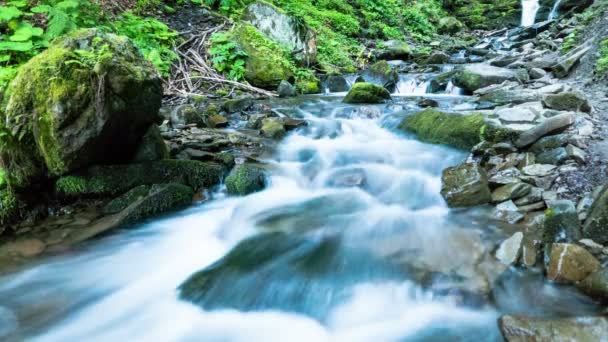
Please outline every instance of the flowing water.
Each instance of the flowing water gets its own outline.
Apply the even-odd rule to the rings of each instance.
[[[538,11],[540,7],[539,0],[522,0],[522,13],[521,26],[526,27],[534,25],[536,21],[536,16]]]
[[[402,98],[392,105],[352,106],[342,104],[339,97],[308,97],[292,103],[277,103],[279,111],[308,120],[309,126],[288,136],[269,160],[270,182],[266,190],[243,198],[225,197],[219,188],[208,203],[120,231],[65,254],[52,257],[18,273],[0,278],[0,339],[11,331],[18,331],[17,337],[35,341],[431,341],[500,341],[496,319],[501,312],[522,312],[539,314],[593,311],[593,306],[569,290],[545,284],[540,275],[512,273],[497,288],[495,305],[476,298],[468,286],[457,285],[461,277],[474,277],[473,264],[477,263],[479,250],[505,236],[499,228],[483,219],[486,210],[449,211],[439,194],[441,169],[461,162],[466,154],[449,148],[419,142],[412,137],[397,132],[396,125],[407,113],[417,110],[414,99]],[[235,247],[249,264],[247,271],[222,273],[206,294],[204,309],[179,299],[178,287],[191,275],[224,257]],[[466,106],[464,97],[438,96],[442,109]],[[297,239],[290,250],[278,248],[290,237]],[[275,253],[269,262],[261,263],[267,248]],[[239,243],[254,236],[254,243]]]
[[[552,9],[549,14],[548,19],[549,20],[553,20],[558,18],[559,14],[558,10],[561,3],[561,0],[556,0]]]

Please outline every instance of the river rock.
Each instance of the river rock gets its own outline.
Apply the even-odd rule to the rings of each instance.
[[[574,111],[591,112],[591,106],[586,96],[581,92],[575,91],[570,92],[564,92],[556,94],[549,94],[544,96],[542,102],[545,107],[557,110],[564,111]]]
[[[244,95],[233,99],[226,100],[222,105],[222,107],[226,112],[231,113],[243,112],[246,111],[253,106],[254,102],[252,96],[248,95]]]
[[[501,333],[507,342],[562,342],[585,341],[602,341],[608,334],[608,319],[603,317],[575,317],[550,319],[531,317],[513,316],[504,315],[499,320],[499,325]]]
[[[543,201],[543,190],[537,187],[531,187],[530,191],[524,196],[520,198],[515,200],[514,203],[518,206],[524,206]]]
[[[230,174],[225,180],[226,187],[229,194],[242,196],[263,190],[266,185],[266,174],[263,168],[250,164],[242,164],[235,167]]]
[[[343,100],[345,103],[358,104],[371,104],[382,103],[387,100],[390,100],[391,98],[390,92],[383,87],[371,83],[361,82],[354,85]]]
[[[583,238],[591,239],[597,243],[604,244],[608,243],[608,184],[602,188],[599,196],[598,196],[589,210],[588,218],[585,222],[582,231]]]
[[[558,165],[565,161],[568,157],[568,154],[565,148],[560,147],[558,148],[546,150],[536,156],[536,162],[540,164],[545,164]]]
[[[520,212],[518,208],[513,202],[509,200],[510,201],[503,202],[497,205],[494,209],[491,216],[492,218],[497,220],[506,222],[510,224],[514,224],[520,221],[524,218],[524,215]]]
[[[548,176],[549,175],[557,168],[555,165],[543,164],[535,164],[524,167],[522,170],[522,173],[529,176],[542,177]]]
[[[520,148],[522,148],[532,144],[541,138],[547,135],[558,131],[563,130],[571,125],[575,122],[575,115],[570,113],[562,114],[549,118],[532,128],[520,134],[518,139],[515,141],[515,145]]]
[[[424,64],[444,64],[448,62],[450,58],[451,57],[447,54],[441,51],[434,51],[428,58],[424,60]]]
[[[462,69],[458,70],[454,77],[454,83],[459,87],[471,92],[495,84],[499,84],[505,81],[512,81],[523,82],[529,80],[527,71],[523,70],[514,70],[503,68],[499,68],[484,64],[473,64],[463,67]]]
[[[288,81],[282,80],[279,85],[277,90],[277,94],[281,97],[293,97],[297,95],[297,92],[295,87],[290,83]]]
[[[576,285],[584,293],[591,297],[599,300],[604,301],[608,300],[608,269],[603,268],[590,274]]]
[[[406,42],[398,40],[390,40],[379,43],[379,49],[376,53],[376,58],[379,60],[405,60],[411,55],[411,50],[409,46]]]
[[[442,178],[442,186],[441,193],[444,198],[450,207],[469,207],[489,203],[491,199],[491,194],[488,184],[486,172],[478,164],[472,163],[467,163],[448,168],[443,171]]]
[[[547,75],[546,71],[540,68],[532,68],[529,72],[531,78],[534,79],[540,79],[546,76]]]
[[[546,211],[542,229],[542,239],[544,243],[563,242],[573,242],[579,240],[581,236],[580,223],[574,203],[568,200],[559,200],[550,202],[549,206],[550,208]]]
[[[540,139],[531,146],[530,145],[529,150],[535,153],[540,153],[548,149],[552,149],[562,147],[567,145],[570,140],[570,135],[566,134],[558,134],[556,135],[546,136]]]
[[[313,31],[305,24],[301,20],[289,15],[285,12],[271,4],[261,1],[257,1],[248,5],[245,9],[242,16],[242,20],[254,26],[267,37],[288,48],[292,51],[295,60],[302,66],[308,66],[314,64],[316,60],[317,52],[316,39]]]
[[[139,146],[132,161],[137,163],[140,162],[155,161],[169,158],[169,153],[166,145],[161,135],[159,128],[156,124],[153,124],[142,138]]]
[[[437,28],[440,33],[447,34],[454,34],[460,31],[464,28],[464,25],[459,20],[454,17],[442,17],[439,21]]]
[[[502,242],[495,254],[496,258],[502,263],[508,266],[511,266],[516,264],[521,255],[522,249],[522,244],[524,236],[522,232],[517,232],[509,238]]]
[[[133,157],[141,138],[152,124],[158,121],[162,98],[162,81],[156,69],[146,61],[132,42],[126,38],[92,29],[78,31],[58,39],[45,51],[37,55],[21,67],[17,75],[8,88],[5,97],[6,109],[0,112],[0,121],[4,127],[0,145],[11,144],[0,150],[1,162],[7,169],[13,187],[27,186],[29,182],[36,179],[59,176],[94,164],[127,162]],[[74,51],[82,51],[94,55],[104,48],[112,57],[108,60],[86,60]],[[65,61],[74,61],[71,65]],[[87,67],[88,63],[96,66]]]
[[[502,186],[496,189],[492,193],[492,202],[496,203],[503,202],[509,200],[515,200],[527,195],[532,190],[532,186],[526,183],[519,182],[513,183]]]
[[[560,243],[553,243],[551,248],[547,270],[547,277],[551,280],[558,283],[575,283],[584,279],[592,273],[600,269],[601,266],[598,260],[584,248],[574,244]]]
[[[331,92],[347,92],[350,88],[350,87],[347,81],[344,77],[345,76],[337,75],[332,75],[328,76],[325,82],[325,87]]]
[[[274,139],[280,139],[286,134],[286,130],[283,122],[280,118],[272,117],[270,118],[266,118],[262,120],[261,133],[264,137]]]
[[[383,60],[373,64],[367,69],[362,73],[360,77],[366,82],[374,84],[385,88],[390,92],[394,91],[397,84],[399,80],[399,75],[387,61]]]
[[[574,66],[578,64],[579,60],[592,48],[592,44],[584,44],[577,47],[558,59],[556,63],[553,65],[552,70],[554,75],[559,78],[563,78],[567,77]]]

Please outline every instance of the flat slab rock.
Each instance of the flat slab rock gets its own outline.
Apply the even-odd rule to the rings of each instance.
[[[500,317],[499,322],[500,331],[507,342],[560,342],[583,341],[605,341],[608,334],[608,319],[604,317],[579,317],[555,319],[545,319],[528,317],[506,316]]]

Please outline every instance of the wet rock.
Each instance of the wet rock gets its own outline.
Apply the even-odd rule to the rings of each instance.
[[[237,166],[225,180],[228,194],[243,196],[263,190],[266,185],[266,177],[264,169],[251,164],[242,164]]]
[[[505,81],[514,81],[521,82],[529,80],[528,73],[524,70],[514,70],[495,67],[484,64],[473,64],[464,67],[455,74],[454,79],[454,83],[459,87],[471,92],[495,84],[499,84]]]
[[[579,220],[583,221],[584,222],[588,216],[589,211],[593,204],[593,198],[589,196],[584,196],[586,197],[581,198],[577,205],[576,209],[579,216]]]
[[[540,79],[546,76],[547,75],[546,71],[540,68],[533,68],[529,71],[530,77],[530,78],[535,79]]]
[[[383,87],[370,83],[362,83],[356,83],[348,93],[343,101],[346,103],[357,104],[371,104],[382,103],[392,98],[388,90]]]
[[[243,112],[249,109],[253,104],[253,97],[249,95],[227,100],[222,104],[222,109],[229,113]]]
[[[515,265],[518,261],[521,255],[522,249],[522,244],[524,236],[522,232],[517,232],[509,238],[502,242],[495,254],[496,258],[505,265],[510,266]]]
[[[519,176],[520,178],[521,173],[517,168],[511,167],[513,168],[508,168],[504,170],[499,171],[493,174],[489,179],[489,184],[493,187],[498,187],[509,184],[514,183],[520,182]]]
[[[599,243],[604,244],[608,243],[608,185],[605,185],[589,210],[589,215],[583,226],[582,233],[583,237],[586,238],[591,239]]]
[[[379,44],[380,48],[376,53],[376,58],[379,60],[406,60],[410,56],[411,52],[409,45],[405,42],[398,40],[389,40],[383,42]]]
[[[563,242],[573,242],[579,240],[581,236],[580,223],[574,203],[568,200],[557,200],[549,203],[549,209],[546,211],[542,229],[542,239],[544,243]]]
[[[551,250],[549,256],[549,261],[547,269],[547,277],[551,280],[558,283],[575,283],[584,279],[592,273],[600,269],[600,264],[598,260],[584,248],[574,244],[558,243],[551,244]]]
[[[572,69],[587,52],[591,49],[591,45],[587,45],[583,44],[569,52],[565,55],[559,58],[557,62],[553,65],[552,69],[555,76],[559,78],[563,78],[567,77]]]
[[[290,83],[288,81],[282,80],[279,85],[277,91],[279,97],[293,97],[297,95],[297,92],[295,87]]]
[[[491,199],[491,194],[488,184],[486,172],[477,164],[472,163],[466,164],[467,163],[448,168],[443,171],[442,178],[442,186],[441,193],[444,198],[450,207],[469,207],[489,203]]]
[[[447,34],[454,34],[460,31],[464,28],[464,26],[459,20],[454,17],[444,17],[439,20],[439,22],[437,28],[440,33]]]
[[[558,131],[563,130],[573,124],[575,120],[575,115],[568,113],[559,115],[549,118],[532,128],[520,134],[519,137],[515,142],[515,146],[522,148],[532,144],[545,136]]]
[[[608,333],[608,319],[603,317],[578,317],[551,319],[538,318],[532,317],[502,316],[499,320],[499,324],[501,332],[507,342],[550,342],[589,341],[601,341]]]
[[[557,110],[564,111],[574,111],[591,112],[591,106],[586,96],[581,92],[575,91],[573,92],[564,92],[556,94],[549,94],[544,96],[542,102],[545,107]]]
[[[169,153],[166,144],[162,137],[158,125],[152,124],[146,133],[143,137],[133,159],[133,162],[138,162],[155,161],[169,158]]]
[[[328,76],[325,83],[325,87],[331,92],[347,92],[350,88],[350,87],[347,81],[344,77],[345,76],[337,75],[332,75]]]
[[[417,104],[418,106],[423,108],[434,107],[439,107],[439,103],[436,101],[432,99],[421,99],[421,100],[417,102]]]
[[[529,176],[542,177],[548,176],[549,175],[557,168],[555,165],[543,164],[535,164],[524,167],[522,170],[522,173]]]
[[[276,7],[268,3],[260,1],[256,1],[248,5],[243,13],[242,20],[252,25],[267,37],[275,41],[291,50],[296,61],[302,66],[308,66],[314,64],[316,60],[317,52],[316,39],[313,30],[296,18],[288,14]]]
[[[540,164],[545,164],[558,165],[565,161],[568,157],[568,154],[565,148],[558,148],[547,150],[541,153],[536,156],[536,162]]]
[[[603,268],[590,274],[585,278],[577,284],[577,288],[592,298],[600,300],[604,302],[608,300],[608,269]]]
[[[514,201],[514,203],[518,206],[530,205],[531,204],[543,201],[543,196],[542,198],[543,190],[537,187],[531,187],[530,191],[524,196]]]
[[[536,158],[534,153],[526,152],[527,153],[523,153],[519,163],[518,167],[523,169],[524,167],[536,164]]]
[[[581,149],[573,145],[569,144],[565,148],[567,155],[568,158],[576,161],[577,163],[584,164],[586,160],[586,153]]]
[[[288,118],[284,118],[283,120],[283,124],[285,128],[286,131],[289,131],[294,130],[298,128],[307,126],[308,124],[306,120]]]
[[[399,80],[399,76],[396,70],[395,71],[388,62],[383,60],[373,64],[366,70],[360,76],[365,82],[373,84],[377,86],[384,87],[390,92],[394,91],[395,88]],[[350,90],[352,91],[357,84]],[[376,102],[367,102],[370,103],[378,103]],[[352,103],[351,101],[346,103]]]
[[[423,62],[426,64],[444,64],[448,62],[450,58],[450,56],[443,52],[439,51],[435,51]]]
[[[24,238],[3,244],[0,247],[1,254],[5,254],[28,258],[36,256],[42,253],[46,248],[46,244],[42,241],[38,239],[34,238]]]
[[[515,204],[511,201],[507,201],[497,205],[493,211],[491,217],[497,220],[506,222],[510,224],[514,224],[522,220],[524,216],[519,210]]]
[[[280,139],[285,135],[286,131],[283,122],[280,118],[267,118],[262,120],[261,132],[264,137],[274,139]]]
[[[545,150],[550,149],[558,148],[567,145],[570,140],[570,136],[567,134],[558,134],[544,137],[540,139],[531,146],[529,150],[535,153],[540,153]]]
[[[535,267],[538,259],[539,259],[539,249],[537,245],[534,240],[528,237],[524,237],[522,244],[522,252],[521,261],[522,265],[526,267],[531,268]]]
[[[254,129],[260,129],[262,126],[262,121],[267,118],[268,118],[268,115],[264,114],[254,114],[250,116],[246,125],[247,128]]]
[[[504,202],[510,200],[515,200],[527,195],[531,191],[532,187],[531,185],[524,183],[519,182],[505,185],[498,188],[493,191],[491,196],[494,203]]]
[[[219,128],[226,127],[230,124],[227,118],[221,115],[217,114],[213,115],[211,115],[207,117],[206,116],[205,122],[207,127],[212,128]]]

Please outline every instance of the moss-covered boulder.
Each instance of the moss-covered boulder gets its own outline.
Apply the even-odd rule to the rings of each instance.
[[[454,75],[454,83],[458,86],[470,92],[496,84],[502,83],[505,81],[509,81],[524,82],[529,80],[529,75],[525,69],[518,70],[496,67],[485,64],[471,64],[459,69]]]
[[[382,42],[378,45],[378,50],[376,53],[376,58],[383,60],[403,60],[408,59],[412,52],[411,49],[407,43],[403,41],[397,40],[390,40]]]
[[[399,128],[416,134],[420,140],[432,143],[445,144],[458,148],[468,150],[483,140],[491,142],[498,142],[511,140],[516,134],[505,128],[499,127],[485,120],[485,115],[480,113],[467,113],[467,114],[443,112],[432,108],[429,108],[408,116],[400,123]]]
[[[449,34],[454,34],[460,31],[464,28],[464,26],[459,20],[454,17],[445,17],[440,19],[437,28],[440,33]]]
[[[254,86],[275,91],[282,80],[290,80],[293,78],[292,65],[281,47],[275,42],[268,39],[254,27],[250,25],[244,24],[237,27],[233,32],[233,36],[243,51],[247,52],[245,79]]]
[[[310,94],[320,94],[322,91],[321,84],[320,80],[316,79],[311,79],[307,80],[300,80],[296,81],[295,86],[298,92],[305,95]]]
[[[543,97],[542,102],[545,107],[557,110],[564,111],[574,111],[591,112],[591,106],[585,94],[576,90],[571,92],[563,92],[555,94],[548,94]]]
[[[491,194],[488,183],[487,175],[485,171],[479,164],[473,163],[466,163],[445,169],[442,174],[442,183],[441,194],[446,201],[449,207],[459,208],[462,207],[470,207],[489,203],[491,200]]]
[[[257,166],[249,164],[242,164],[237,166],[225,180],[228,194],[244,196],[264,189],[266,185],[266,178],[265,171],[261,168]]]
[[[385,88],[371,83],[363,82],[355,83],[343,100],[343,102],[347,103],[356,104],[373,104],[382,103],[387,100],[390,100],[391,98],[390,92]]]
[[[272,118],[267,118],[262,120],[262,124],[260,132],[264,137],[274,139],[279,139],[285,136],[286,132],[285,126],[281,118],[270,117]]]
[[[221,164],[202,162],[191,160],[162,160],[160,161],[126,165],[94,166],[83,172],[59,178],[56,182],[56,191],[59,196],[67,198],[84,197],[104,197],[113,196],[124,193],[131,189],[141,185],[149,185],[165,183],[176,183],[185,185],[195,190],[214,186],[220,183],[224,173],[224,168]]]
[[[80,168],[94,164],[123,162],[132,158],[141,138],[152,123],[156,122],[163,92],[161,80],[156,70],[128,39],[92,29],[75,32],[56,41],[47,50],[33,58],[21,68],[15,79],[10,84],[4,97],[6,110],[0,112],[0,134],[0,156],[10,178],[9,182],[16,188],[27,186],[31,181],[66,174]]]
[[[366,70],[362,73],[361,78],[366,82],[381,86],[385,88],[390,91],[394,91],[395,87],[399,80],[399,76],[397,72],[387,61],[383,60],[373,64]]]
[[[187,206],[192,203],[194,192],[191,188],[182,184],[171,183],[167,184],[156,184],[151,186],[145,185],[139,186],[116,198],[108,203],[103,209],[104,215],[112,215],[127,210],[126,214],[122,220],[122,223],[133,223],[155,215],[182,208]]]

